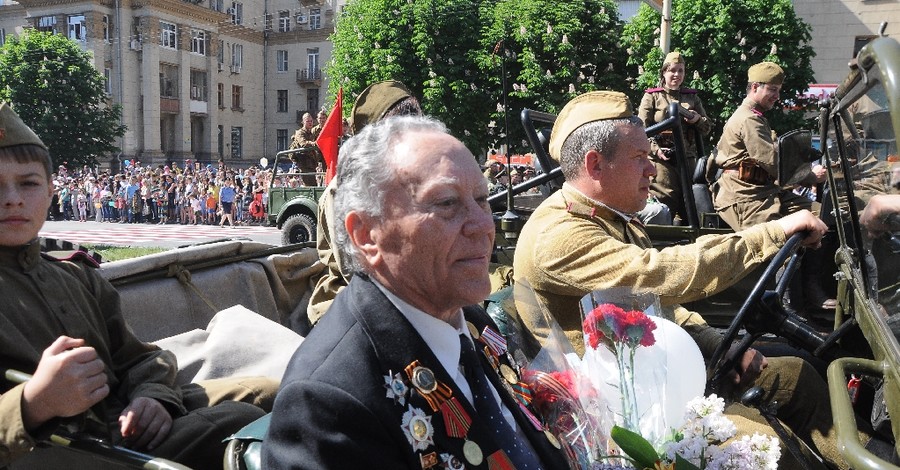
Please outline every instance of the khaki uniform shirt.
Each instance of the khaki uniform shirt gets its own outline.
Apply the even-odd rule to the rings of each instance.
[[[645,127],[649,127],[662,121],[666,118],[666,113],[670,103],[677,102],[686,109],[694,111],[701,115],[700,120],[693,124],[684,123],[686,126],[684,134],[686,146],[687,158],[698,158],[694,132],[690,131],[691,126],[695,127],[704,136],[710,133],[713,126],[706,114],[705,110],[696,90],[688,88],[683,88],[679,90],[669,90],[663,87],[647,89],[642,98],[638,111],[638,116],[643,122]],[[654,146],[651,150],[654,156],[658,147]]]
[[[137,397],[149,397],[161,401],[175,418],[186,412],[180,394],[173,388],[176,376],[176,363],[174,355],[155,346],[139,341],[132,333],[121,316],[118,292],[93,269],[73,262],[48,260],[41,257],[39,244],[35,242],[24,248],[0,248],[0,285],[4,294],[0,297],[0,360],[3,368],[11,368],[31,374],[35,371],[44,350],[61,335],[85,339],[106,365],[110,394],[104,401],[107,422],[115,423],[120,412]],[[23,423],[21,405],[24,386],[4,383],[0,397],[0,414],[4,423],[0,430],[0,467],[28,453],[44,435],[34,436],[27,432]],[[38,430],[38,434],[49,433],[56,422],[52,421]]]
[[[294,149],[316,145],[317,134],[314,129],[306,129],[305,127],[301,127],[294,133],[289,149]]]
[[[326,266],[321,276],[318,280],[314,288],[307,311],[307,315],[311,325],[315,325],[327,311],[338,292],[347,285],[349,280],[342,270],[339,250],[334,248],[332,242],[334,238],[334,225],[333,201],[336,188],[336,179],[332,179],[320,199],[318,206],[318,218],[316,246],[320,262]]]
[[[741,105],[727,121],[717,147],[718,152],[714,161],[718,166],[726,169],[737,168],[740,163],[747,160],[752,160],[768,174],[772,182],[759,185],[740,180],[736,173],[726,172],[719,178],[715,204],[718,210],[725,208],[739,202],[758,200],[768,198],[781,190],[773,181],[777,174],[777,152],[775,136],[760,108],[749,98],[745,98]]]
[[[702,236],[694,244],[668,247],[661,250],[654,249],[646,232],[637,222],[627,222],[618,214],[591,200],[565,182],[562,188],[542,203],[528,220],[519,236],[514,263],[514,276],[517,284],[526,281],[534,291],[538,300],[559,324],[580,354],[584,353],[579,300],[594,289],[628,286],[637,291],[652,292],[658,295],[663,308],[673,312],[674,320],[688,331],[699,345],[704,357],[709,358],[722,337],[698,314],[681,307],[680,303],[704,298],[730,286],[775,254],[785,241],[785,236],[778,223],[767,223],[739,233]],[[530,327],[541,324],[540,318],[533,317],[534,310],[522,305],[517,297],[517,307],[524,324]],[[531,330],[540,339],[547,337],[547,331]]]

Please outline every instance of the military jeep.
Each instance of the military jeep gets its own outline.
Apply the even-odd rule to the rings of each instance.
[[[318,202],[325,190],[325,186],[302,186],[292,187],[286,183],[292,179],[302,179],[307,182],[315,181],[317,173],[311,173],[284,171],[284,167],[290,167],[291,156],[309,151],[308,147],[277,152],[273,167],[273,177],[270,185],[269,192],[267,219],[268,224],[278,227],[282,232],[282,244],[288,244],[315,241],[318,213]],[[279,186],[275,186],[276,179],[283,179],[285,183]]]

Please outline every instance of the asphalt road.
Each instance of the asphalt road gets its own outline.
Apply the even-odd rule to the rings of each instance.
[[[225,238],[241,238],[276,245],[281,245],[281,234],[277,228],[257,226],[220,227],[216,225],[183,225],[129,224],[68,221],[47,221],[40,232],[40,236],[60,239],[79,244],[155,247],[170,249],[190,244],[202,243]]]

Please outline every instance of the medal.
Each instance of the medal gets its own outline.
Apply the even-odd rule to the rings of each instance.
[[[405,405],[405,396],[409,389],[402,377],[401,373],[397,373],[392,375],[390,370],[389,374],[384,376],[385,382],[384,386],[387,390],[386,397],[394,400],[396,404]]]
[[[481,341],[487,345],[490,348],[493,355],[498,356],[505,354],[507,350],[507,342],[505,338],[496,331],[486,325],[481,335]]]
[[[437,465],[438,463],[438,457],[436,452],[434,452],[424,455],[420,455],[420,462],[423,470],[426,470]]]
[[[432,371],[425,367],[418,366],[413,369],[411,379],[414,386],[422,393],[432,393],[437,387],[436,380]]]
[[[483,453],[480,447],[476,443],[472,441],[466,440],[463,446],[463,453],[465,458],[471,465],[475,466],[479,466],[483,461]]]
[[[465,466],[460,460],[459,458],[451,454],[445,453],[440,455],[442,462],[443,467],[449,470],[464,470]]]
[[[552,445],[557,449],[561,449],[561,445],[559,441],[553,433],[548,429],[543,432],[550,443]]]
[[[514,385],[519,382],[517,373],[507,364],[501,364],[499,367],[499,372],[509,384]]]
[[[515,466],[514,466],[509,458],[504,451],[499,450],[487,457],[488,469],[491,470],[515,470]]]
[[[459,402],[456,397],[452,397],[441,405],[440,412],[444,420],[445,428],[447,435],[454,438],[465,438],[471,425],[471,418]]]
[[[422,409],[409,406],[408,410],[403,414],[401,427],[408,441],[415,450],[426,450],[429,446],[434,444],[433,437],[434,430],[431,421],[431,416],[427,416]]]
[[[470,322],[466,321],[467,325],[470,335],[474,340],[478,340],[480,337],[480,335],[475,325]]]
[[[447,385],[436,380],[435,376],[432,370],[423,366],[416,360],[409,364],[404,370],[412,385],[428,403],[433,412],[437,412],[442,404],[452,396],[452,389]]]

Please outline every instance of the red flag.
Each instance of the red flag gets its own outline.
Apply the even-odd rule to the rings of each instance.
[[[339,140],[343,132],[342,125],[342,86],[337,95],[335,105],[328,117],[325,124],[316,140],[317,145],[321,151],[326,165],[325,183],[328,184],[335,175],[338,155],[338,148]]]

